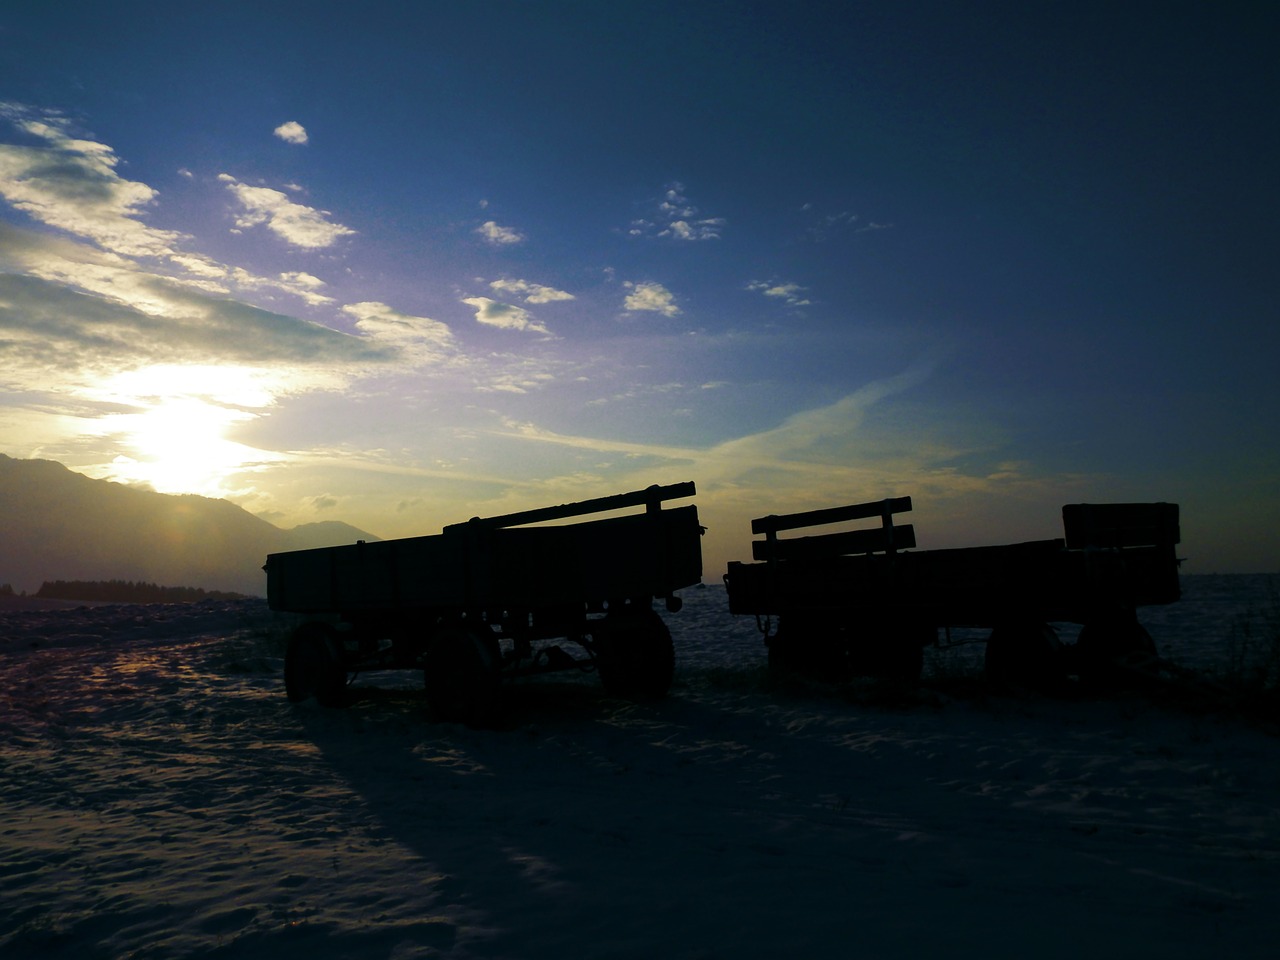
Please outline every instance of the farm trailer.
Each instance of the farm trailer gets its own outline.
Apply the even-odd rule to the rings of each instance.
[[[307,616],[289,639],[285,663],[286,695],[295,702],[314,696],[323,705],[341,705],[350,677],[365,670],[422,669],[430,711],[439,719],[483,724],[498,708],[502,678],[571,669],[597,670],[607,692],[634,699],[664,696],[673,680],[674,654],[670,633],[651,603],[660,597],[674,613],[681,605],[675,591],[701,582],[701,529],[695,505],[663,509],[665,501],[694,496],[694,483],[686,482],[586,501],[452,524],[436,535],[270,554],[265,562],[269,608]],[[645,511],[557,525],[531,526],[639,506]],[[578,654],[540,641],[562,638],[578,648]]]
[[[1155,656],[1155,645],[1136,617],[1138,606],[1173,603],[1180,597],[1175,546],[1180,538],[1176,503],[1075,504],[1062,507],[1065,538],[1001,545],[917,551],[913,525],[893,523],[895,515],[912,510],[910,496],[874,502],[752,520],[752,532],[765,538],[751,543],[754,563],[730,562],[725,576],[730,612],[756,616],[766,639],[770,667],[833,677],[864,675],[915,679],[921,674],[924,647],[938,643],[940,632],[954,627],[989,628],[984,660],[986,675],[995,681],[1042,686],[1055,685],[1069,675],[1107,681],[1137,662]],[[880,526],[783,539],[779,532],[879,517]],[[1051,624],[1060,622],[1082,624],[1076,644],[1062,644]]]

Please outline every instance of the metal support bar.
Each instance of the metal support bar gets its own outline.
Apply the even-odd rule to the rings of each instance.
[[[489,518],[476,517],[471,520],[446,526],[445,532],[470,527],[492,529],[523,525],[642,505],[649,511],[660,510],[663,501],[694,496],[696,491],[694,482],[688,481],[664,486],[654,485],[642,490],[556,506],[535,509]]]

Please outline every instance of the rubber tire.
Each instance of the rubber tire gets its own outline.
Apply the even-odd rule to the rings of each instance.
[[[284,673],[286,695],[291,702],[301,702],[313,697],[324,707],[342,707],[346,700],[346,672],[339,659],[336,638],[333,631],[327,624],[310,622],[301,625],[293,632],[286,651]]]
[[[442,627],[432,636],[423,658],[424,686],[431,716],[438,721],[463,723],[475,727],[489,725],[497,716],[500,704],[500,652],[495,639],[460,625]]]
[[[637,701],[660,699],[666,696],[673,682],[675,663],[674,646],[669,629],[656,611],[646,609],[613,614],[606,616],[594,633],[597,666],[603,687],[612,696]]]

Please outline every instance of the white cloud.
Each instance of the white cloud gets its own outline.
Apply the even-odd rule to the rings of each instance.
[[[546,334],[550,333],[546,327],[534,320],[531,314],[523,308],[484,297],[471,297],[460,301],[476,308],[476,321],[484,324],[505,329],[531,331]]]
[[[342,308],[345,313],[356,318],[356,327],[362,332],[380,343],[394,347],[408,360],[416,365],[437,361],[453,348],[455,340],[447,324],[427,318],[404,314],[383,303],[371,301],[346,305]]]
[[[161,364],[240,365],[277,371],[281,390],[337,386],[356,376],[400,362],[400,344],[347,335],[317,324],[262,310],[224,297],[210,297],[166,279],[136,271],[130,275],[120,271],[114,284],[102,283],[109,296],[73,291],[59,280],[0,274],[0,361],[10,384],[37,391],[76,390],[107,375]]]
[[[670,184],[657,206],[657,216],[653,219],[644,218],[633,220],[629,225],[628,234],[632,236],[645,236],[666,237],[683,241],[699,241],[719,239],[727,222],[723,217],[699,217],[700,210],[688,201],[681,183]]]
[[[524,241],[525,237],[513,228],[500,225],[491,220],[484,223],[474,231],[492,245],[501,246],[517,244]]]
[[[225,279],[229,272],[227,267],[205,256],[197,254],[176,254],[169,257],[169,262],[183,269],[188,273],[201,278],[217,280]]]
[[[161,284],[177,289],[180,285],[225,294],[228,289],[221,283],[226,270],[203,257],[170,256],[170,261],[188,273],[187,277],[166,279],[140,268],[134,261],[83,242],[16,227],[0,220],[0,272],[21,273],[54,283],[71,286],[154,315],[169,308]]]
[[[782,283],[759,281],[752,281],[745,286],[747,290],[759,292],[768,297],[782,300],[790,306],[803,306],[810,305],[811,301],[802,294],[807,288],[791,282]]]
[[[477,388],[483,392],[496,393],[527,394],[532,391],[545,387],[556,380],[555,374],[544,371],[516,370],[495,372],[487,383],[479,384]]]
[[[241,268],[233,268],[230,272],[230,278],[240,288],[246,290],[276,290],[298,297],[312,306],[323,306],[335,303],[333,298],[321,292],[328,284],[310,274],[298,271],[284,272],[273,278],[257,276]]]
[[[296,121],[288,121],[275,128],[274,135],[287,143],[300,145],[308,142],[308,135],[304,127]]]
[[[88,239],[108,251],[127,256],[166,256],[187,236],[181,233],[151,228],[137,219],[157,198],[157,192],[145,184],[124,179],[116,171],[119,159],[107,144],[73,137],[67,119],[51,114],[36,116],[29,109],[13,104],[0,104],[0,117],[43,144],[38,146],[0,145],[0,196],[36,220]]]
[[[263,224],[287,242],[298,247],[313,249],[330,247],[344,236],[354,235],[356,231],[326,219],[330,212],[295,203],[280,191],[265,187],[248,186],[225,173],[218,177],[241,203],[244,211],[236,218],[236,227],[247,228]]]
[[[549,302],[575,300],[575,295],[546,286],[522,280],[501,279],[490,282],[490,287],[498,292],[524,296],[527,303],[541,304]]]
[[[635,283],[628,281],[623,285],[631,291],[626,297],[624,306],[627,311],[642,311],[657,312],[670,317],[680,313],[673,294],[661,284],[652,282]]]
[[[333,298],[321,293],[321,289],[327,286],[325,282],[308,273],[300,271],[291,271],[279,274],[279,284],[280,288],[303,299],[308,303],[314,306],[330,304],[334,302]]]

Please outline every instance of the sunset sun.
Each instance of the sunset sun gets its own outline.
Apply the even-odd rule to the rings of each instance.
[[[255,372],[244,368],[161,365],[112,376],[96,394],[133,408],[130,412],[112,414],[102,418],[96,428],[101,435],[115,437],[122,452],[113,459],[112,474],[122,481],[147,484],[158,492],[221,496],[226,478],[256,462],[279,458],[230,439],[228,434],[237,426],[259,418],[252,408],[264,406],[271,398],[255,382]]]

